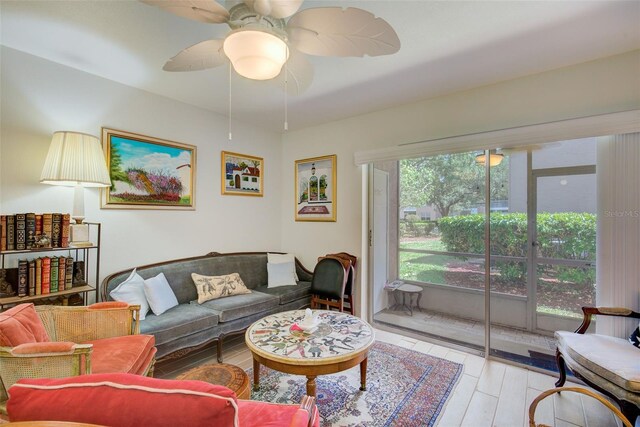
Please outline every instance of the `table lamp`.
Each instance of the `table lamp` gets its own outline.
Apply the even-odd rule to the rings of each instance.
[[[83,224],[84,216],[84,187],[107,187],[111,186],[110,178],[105,159],[98,137],[78,132],[58,131],[53,134],[52,139],[39,182],[52,185],[75,186],[73,210],[71,216],[76,223],[70,225],[70,243],[74,246],[91,246],[88,241],[89,233],[88,224]]]

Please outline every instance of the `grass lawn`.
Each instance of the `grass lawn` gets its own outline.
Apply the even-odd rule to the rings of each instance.
[[[399,252],[400,262],[400,279],[411,280],[439,284],[445,284],[445,280],[444,273],[447,269],[447,263],[456,259],[453,257],[441,255]],[[446,250],[440,239],[430,238],[429,239],[406,241],[400,242],[400,249],[412,249],[442,251]]]

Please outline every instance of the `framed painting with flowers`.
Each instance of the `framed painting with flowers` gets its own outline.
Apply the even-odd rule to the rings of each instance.
[[[180,209],[191,210],[195,209],[195,190],[196,146],[118,130],[102,128],[102,142],[106,157],[112,185],[102,191],[102,208],[139,209]]]

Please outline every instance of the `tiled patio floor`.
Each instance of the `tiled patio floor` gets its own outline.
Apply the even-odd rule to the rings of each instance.
[[[405,312],[386,309],[374,314],[375,321],[382,322],[390,326],[396,326],[429,336],[438,337],[445,340],[477,349],[484,349],[484,322],[472,320],[435,312],[414,311],[412,316]],[[551,356],[555,355],[555,339],[550,335],[544,335],[499,325],[493,325],[491,332],[491,348],[502,353],[515,355],[526,358],[530,357],[531,351]]]

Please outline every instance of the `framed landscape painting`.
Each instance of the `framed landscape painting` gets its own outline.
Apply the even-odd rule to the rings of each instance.
[[[337,215],[337,189],[336,166],[336,155],[325,156],[299,160],[295,161],[295,221],[336,221]]]
[[[103,190],[102,208],[141,209],[180,209],[191,210],[195,209],[195,188],[196,146],[161,139],[118,130],[103,128],[102,133],[103,148],[105,152],[112,185]]]
[[[263,158],[231,152],[221,151],[221,186],[223,195],[259,196],[263,196],[263,180],[264,162]]]

